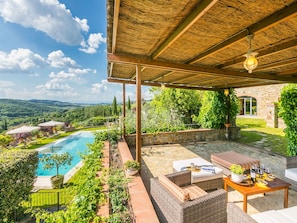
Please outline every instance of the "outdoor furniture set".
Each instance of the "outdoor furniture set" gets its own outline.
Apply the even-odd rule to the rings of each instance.
[[[161,222],[203,222],[227,222],[227,202],[228,198],[227,194],[229,186],[243,195],[243,210],[233,205],[228,205],[228,222],[232,223],[241,222],[275,222],[262,220],[266,215],[277,216],[276,219],[283,214],[288,214],[288,218],[296,211],[297,207],[278,211],[263,212],[252,216],[247,215],[247,197],[251,195],[266,193],[284,189],[284,207],[288,208],[288,191],[291,184],[277,178],[270,179],[264,186],[258,183],[254,183],[249,185],[235,183],[229,178],[231,164],[238,164],[248,170],[254,165],[260,166],[260,161],[233,151],[211,154],[211,163],[199,157],[190,159],[174,161],[173,166],[174,173],[157,177],[151,179],[151,197],[158,216]],[[287,163],[286,177],[292,177],[291,170],[296,171],[296,175],[292,174],[295,178],[297,174],[297,160],[295,156],[295,159],[290,159]],[[241,221],[240,219],[235,221],[236,215],[240,215],[245,220]],[[293,222],[291,221],[274,221],[277,222]],[[227,176],[223,178],[223,173]],[[221,189],[223,185],[225,190]],[[297,182],[295,179],[295,186]]]

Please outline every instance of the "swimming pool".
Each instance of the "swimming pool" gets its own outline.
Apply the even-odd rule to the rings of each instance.
[[[39,149],[38,148],[39,153],[39,157],[45,156],[46,155],[50,155],[53,153],[57,153],[59,154],[67,152],[73,157],[71,164],[72,165],[61,166],[59,169],[59,174],[63,174],[64,175],[70,171],[73,168],[80,163],[81,159],[80,154],[85,152],[88,149],[87,144],[91,144],[94,142],[95,136],[92,132],[78,132],[55,142]],[[38,167],[36,172],[36,176],[40,177],[41,176],[53,176],[57,173],[55,168],[47,170],[43,170],[44,163],[40,161],[39,160]]]

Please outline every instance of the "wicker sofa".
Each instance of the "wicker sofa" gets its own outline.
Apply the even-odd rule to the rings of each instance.
[[[150,192],[152,201],[159,219],[161,223],[210,223],[208,222],[217,223],[223,223],[227,222],[227,194],[225,190],[221,189],[212,191],[213,192],[208,193],[204,191],[196,185],[191,184],[191,171],[182,171],[166,175],[153,178],[150,181]],[[189,191],[195,191],[196,196],[198,190],[199,195],[195,197],[188,196],[185,192],[188,188]],[[164,179],[169,179],[170,182],[163,183]]]
[[[227,215],[228,223],[292,223],[297,222],[296,219],[297,206],[295,206],[278,210],[273,210],[257,213],[258,214],[249,215],[234,203],[228,203],[227,206]]]
[[[292,156],[294,157],[286,157],[285,168],[285,181],[289,182],[291,184],[291,188],[297,191],[297,156]]]

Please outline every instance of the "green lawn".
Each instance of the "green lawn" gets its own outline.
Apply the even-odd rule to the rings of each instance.
[[[263,119],[251,118],[245,118],[241,117],[237,118],[236,125],[241,128],[241,137],[238,141],[243,143],[274,152],[283,155],[287,155],[286,151],[288,143],[283,130],[284,129],[267,127],[266,123]]]

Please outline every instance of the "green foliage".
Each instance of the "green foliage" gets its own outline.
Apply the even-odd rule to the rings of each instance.
[[[128,180],[125,176],[123,170],[115,169],[111,169],[110,171],[110,175],[108,179],[109,191],[109,196],[111,207],[111,213],[108,219],[108,223],[128,223],[132,222],[132,220],[129,213],[128,205],[127,205],[130,198],[127,185],[128,184]]]
[[[0,135],[0,145],[2,148],[6,148],[7,146],[13,139],[11,136],[7,135]]]
[[[131,110],[131,104],[130,97],[128,96],[127,109],[127,110]]]
[[[103,130],[95,133],[95,140],[96,142],[103,141],[108,141],[112,144],[116,144],[118,141],[120,134],[119,130],[115,127],[114,128],[107,130]]]
[[[91,119],[94,117],[103,117],[111,119],[112,114],[111,105],[107,104],[93,105],[91,106],[75,104],[63,102],[47,100],[33,100],[25,101],[27,100],[4,99],[0,99],[0,113],[3,118],[0,125],[0,133],[8,129],[9,127],[14,126],[26,124],[36,125],[42,122],[50,120],[62,121],[62,122],[75,124],[76,123],[83,122],[82,124],[86,126],[89,125],[93,126],[97,124],[101,125],[102,120],[96,119]]]
[[[97,126],[104,125],[104,122],[105,124],[107,118],[105,117],[98,116],[96,117],[92,117],[87,120],[86,119],[85,126]]]
[[[124,165],[125,169],[126,169],[130,168],[139,170],[140,168],[140,163],[134,160],[129,160],[125,162]]]
[[[168,112],[167,110],[163,109],[156,110],[149,105],[151,104],[145,104],[142,108],[141,121],[142,122],[141,131],[144,133],[153,133],[171,131],[183,130],[187,128],[186,127],[185,125],[182,121],[180,116],[174,111]],[[126,130],[127,134],[132,134],[136,132],[136,115],[135,113],[132,109],[131,111],[127,111],[126,116],[125,122]]]
[[[25,151],[9,151],[0,153],[0,216],[1,222],[14,222],[15,215],[22,215],[23,211],[22,202],[29,200],[30,192],[33,188],[34,180],[38,162],[38,153],[34,151]]]
[[[116,97],[114,97],[112,105],[113,113],[113,115],[118,115],[118,113],[117,102]]]
[[[165,111],[169,113],[174,113],[179,116],[184,124],[193,124],[192,115],[194,114],[198,114],[201,106],[201,102],[202,94],[200,91],[193,90],[177,89],[171,88],[167,88],[161,91],[157,88],[152,88],[151,91],[155,94],[154,98],[151,102],[151,106],[156,112]]]
[[[238,112],[238,100],[233,90],[234,89],[230,89],[229,97],[224,95],[223,91],[208,91],[204,93],[201,110],[200,111],[199,116],[194,118],[203,128],[212,128],[217,129],[224,128],[224,124],[228,122],[234,125],[236,116]],[[230,119],[228,121],[227,117],[228,112]],[[229,103],[230,105],[230,110],[229,107]]]
[[[240,166],[241,165],[236,164],[232,164],[230,167],[230,171],[234,173],[235,174],[240,175],[244,173],[245,169]]]
[[[296,84],[292,84],[283,88],[281,92],[281,98],[279,115],[281,116],[284,121],[286,125],[285,134],[288,139],[288,146],[287,151],[288,155],[292,156],[296,156],[297,154],[297,86]]]
[[[105,202],[104,194],[102,191],[102,179],[96,177],[96,173],[102,168],[102,161],[104,144],[101,142],[95,142],[89,146],[88,144],[89,151],[82,156],[84,164],[80,171],[80,178],[75,188],[76,195],[73,201],[65,208],[67,209],[52,213],[42,210],[36,209],[32,211],[33,214],[36,218],[37,223],[43,222],[52,223],[66,223],[87,222],[100,222],[101,217],[96,215],[97,204],[101,204]]]
[[[52,153],[54,154],[47,156],[49,155],[45,155],[40,159],[44,164],[44,169],[49,169],[56,168],[56,175],[54,176],[58,176],[59,174],[59,168],[64,165],[71,165],[71,164],[73,157],[67,152],[60,154],[56,153]]]

